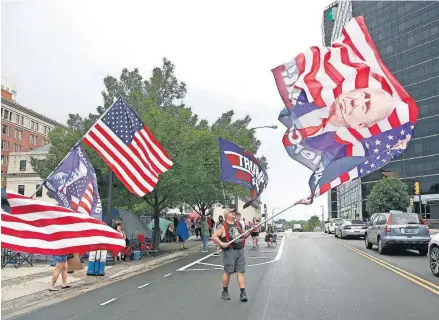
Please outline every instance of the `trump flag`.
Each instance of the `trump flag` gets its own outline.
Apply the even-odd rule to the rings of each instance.
[[[286,108],[279,114],[279,121],[286,126],[287,130],[283,138],[283,143],[290,157],[311,169],[313,173],[309,181],[312,197],[320,195],[337,186],[358,177],[363,177],[384,166],[405,150],[413,134],[418,114],[418,109],[414,101],[384,64],[367,29],[363,17],[355,17],[343,29],[341,38],[334,42],[331,47],[312,47],[301,53],[291,61],[272,70],[278,90]]]
[[[220,147],[221,173],[221,180],[227,182],[238,184],[252,191],[251,200],[244,205],[244,208],[250,206],[253,201],[256,200],[266,187],[268,183],[268,176],[265,170],[261,165],[259,161],[255,158],[253,154],[239,146],[223,138],[219,138],[218,140]]]
[[[57,201],[59,205],[84,214],[90,215],[97,219],[102,220],[102,211],[95,172],[93,167],[85,152],[81,144],[77,144],[72,149],[64,160],[44,182],[44,186],[48,189],[49,194]]]

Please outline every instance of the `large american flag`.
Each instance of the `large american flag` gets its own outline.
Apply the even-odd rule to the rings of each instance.
[[[42,201],[32,199],[13,192],[7,191],[7,197],[10,207],[10,214],[2,209],[1,214],[1,246],[12,250],[37,254],[56,255],[63,255],[100,250],[107,250],[117,253],[125,248],[125,240],[121,234],[101,221],[87,215],[82,214],[61,206],[49,204]]]
[[[391,159],[404,151],[413,134],[418,114],[418,109],[415,102],[408,94],[382,61],[367,28],[363,17],[355,17],[342,29],[342,37],[333,43],[331,47],[312,47],[298,55],[295,59],[274,69],[273,74],[280,94],[286,108],[281,113],[279,119],[288,129],[284,137],[283,142],[290,156],[314,171],[309,183],[313,196],[318,196],[339,185],[356,178],[365,176],[387,164]],[[377,122],[366,126],[358,127],[341,126],[337,127],[328,121],[331,109],[341,94],[352,92],[357,89],[379,90],[395,102],[393,111]]]
[[[173,164],[168,154],[152,134],[149,129],[145,126],[134,111],[120,96],[115,103],[111,106],[106,114],[100,119],[94,125],[84,137],[84,142],[96,151],[112,170],[123,184],[133,193],[141,197],[153,190],[157,184],[159,179],[159,175],[170,169]]]

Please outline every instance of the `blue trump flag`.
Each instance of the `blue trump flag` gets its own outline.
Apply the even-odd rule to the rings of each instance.
[[[259,161],[255,158],[253,154],[239,146],[227,140],[220,137],[218,140],[220,148],[221,176],[222,181],[238,184],[252,191],[251,200],[244,205],[245,208],[251,205],[254,200],[256,200],[266,187],[268,183],[268,176],[265,170],[261,165]]]
[[[59,205],[76,211],[85,214],[90,215],[102,221],[102,211],[95,172],[93,167],[86,154],[81,144],[76,144],[63,161],[42,184],[48,189],[51,196],[56,199]]]

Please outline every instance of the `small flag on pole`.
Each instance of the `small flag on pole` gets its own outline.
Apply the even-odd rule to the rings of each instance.
[[[123,99],[119,97],[102,118],[97,121],[84,137],[83,140],[89,147],[93,148],[110,167],[119,179],[127,188],[131,192],[141,197],[153,190],[157,184],[159,179],[159,175],[169,170],[173,164],[168,154],[145,125],[144,125],[135,112]]]

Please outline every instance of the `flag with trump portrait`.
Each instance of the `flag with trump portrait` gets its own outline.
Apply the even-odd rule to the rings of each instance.
[[[220,148],[221,178],[222,181],[238,184],[251,190],[251,200],[244,204],[243,208],[246,208],[252,204],[264,190],[268,183],[268,176],[265,170],[259,161],[255,158],[253,154],[230,141],[220,137],[218,140]]]
[[[355,17],[342,29],[342,36],[329,47],[311,47],[298,55],[291,61],[272,70],[279,93],[285,105],[285,109],[280,112],[279,121],[287,127],[283,139],[283,143],[290,157],[314,171],[308,183],[311,190],[311,203],[313,197],[318,196],[339,185],[359,177],[363,177],[384,166],[397,156],[404,152],[413,134],[419,112],[416,104],[383,62],[368,31],[363,17]]]
[[[52,173],[43,183],[52,197],[56,199],[59,205],[93,217],[102,221],[102,211],[95,171],[82,146],[79,142],[71,150],[66,157]]]

